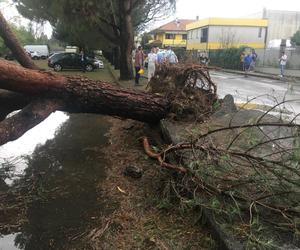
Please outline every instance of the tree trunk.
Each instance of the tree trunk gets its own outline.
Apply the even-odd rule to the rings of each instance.
[[[24,67],[32,69],[38,69],[38,68],[27,54],[24,49],[20,46],[16,37],[9,27],[8,23],[6,21],[1,12],[0,13],[0,35],[3,39],[5,43],[6,46],[10,48],[13,54],[16,58],[19,63]]]
[[[26,69],[10,62],[0,60],[0,88],[24,94],[33,98],[37,97],[47,99],[53,98],[57,100],[61,100],[64,104],[60,110],[76,113],[97,113],[128,118],[150,123],[154,123],[165,117],[168,112],[169,106],[169,101],[160,96],[144,92],[139,92],[134,90],[117,87],[110,84],[81,77],[65,77],[47,72]]]
[[[123,16],[120,17],[120,27],[121,25],[120,34],[121,41],[120,46],[120,79],[123,80],[128,80],[133,79],[133,73],[132,54],[134,39],[134,35],[132,22],[131,11],[131,0],[122,0],[124,1],[120,1],[120,12]]]

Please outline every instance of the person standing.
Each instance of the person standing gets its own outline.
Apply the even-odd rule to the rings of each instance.
[[[251,70],[250,69],[252,62],[252,56],[249,54],[247,54],[244,58],[244,65],[245,77],[248,77],[247,73]]]
[[[159,63],[163,63],[165,60],[165,50],[157,48],[157,62]]]
[[[256,63],[257,57],[258,57],[257,54],[253,48],[252,51],[252,56],[251,54],[252,58],[251,70],[254,71]]]
[[[170,64],[174,64],[178,63],[178,59],[176,55],[173,50],[172,50],[170,46],[167,47],[166,56],[166,61],[170,63]]]
[[[279,58],[280,72],[280,76],[283,77],[284,77],[284,73],[287,61],[287,56],[284,51],[281,53],[281,57]]]
[[[158,58],[157,57],[156,49],[153,47],[152,46],[151,51],[148,55],[148,81],[149,83],[151,79],[154,75],[157,62]]]
[[[143,70],[144,58],[144,54],[142,50],[142,48],[143,47],[139,46],[135,53],[135,69],[136,73],[135,78],[135,85],[139,85],[140,74],[139,72],[142,68]]]
[[[246,70],[245,69],[244,64],[245,53],[243,51],[240,55],[240,66],[242,71]]]
[[[80,53],[80,61],[82,72],[84,72],[85,74],[86,70],[86,58],[83,50],[81,50]]]

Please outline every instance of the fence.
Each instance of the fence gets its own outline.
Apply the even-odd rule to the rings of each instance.
[[[279,62],[278,59],[280,58],[281,52],[279,48],[273,48],[271,49],[256,49],[256,52],[258,56],[258,59],[256,65],[260,67],[278,67]],[[288,58],[287,63],[287,69],[300,69],[300,49],[299,47],[297,48],[286,48],[285,52]]]
[[[224,49],[204,51],[200,51],[196,50],[186,51],[184,58],[195,63],[201,63],[202,58],[208,56],[210,60],[210,65],[231,69],[241,69],[240,57],[241,53],[246,49],[244,48],[227,48],[229,49]],[[256,64],[257,67],[269,67],[278,68],[281,51],[279,48],[274,48],[270,49],[257,49],[255,50],[258,56]],[[288,58],[287,63],[287,69],[300,70],[300,47],[296,48],[286,48],[285,52]],[[249,53],[251,50],[249,48],[245,50]]]

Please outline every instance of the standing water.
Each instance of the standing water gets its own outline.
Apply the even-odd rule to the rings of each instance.
[[[85,230],[104,212],[99,195],[98,185],[105,176],[105,164],[102,149],[107,142],[105,135],[109,128],[109,124],[103,116],[82,114],[68,116],[60,112],[56,112],[55,114],[17,140],[0,147],[0,157],[3,166],[11,161],[15,168],[12,174],[22,174],[10,182],[6,180],[6,190],[17,190],[12,193],[17,194],[21,201],[22,211],[8,220],[9,214],[5,217],[0,213],[0,228],[5,235],[0,235],[0,250],[26,249],[30,250],[41,249],[82,249],[74,242],[84,234]]]

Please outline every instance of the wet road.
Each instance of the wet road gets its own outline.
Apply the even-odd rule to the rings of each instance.
[[[296,114],[300,113],[300,82],[291,83],[283,81],[264,78],[260,78],[251,76],[245,77],[242,75],[220,72],[211,72],[211,76],[213,80],[217,83],[218,89],[218,93],[220,97],[224,97],[226,94],[230,94],[234,96],[235,102],[240,103],[245,103],[250,99],[259,96],[253,103],[256,103],[265,105],[272,106],[278,102],[285,100],[283,99],[290,101],[284,106],[289,110],[296,113]],[[289,102],[294,99],[296,101]]]

